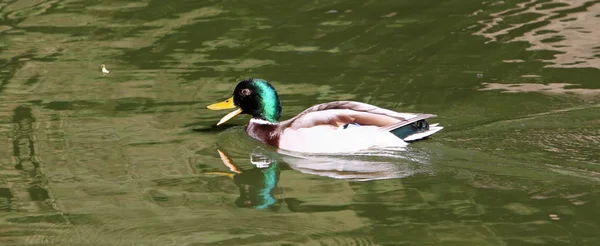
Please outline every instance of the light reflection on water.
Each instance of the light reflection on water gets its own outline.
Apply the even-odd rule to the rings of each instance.
[[[545,50],[555,52],[553,58],[542,60],[548,63],[547,67],[573,68],[600,68],[600,52],[598,42],[600,38],[597,27],[600,23],[598,15],[600,11],[600,6],[597,2],[592,0],[562,1],[558,0],[548,1],[529,0],[515,5],[498,1],[494,2],[488,2],[487,5],[503,4],[509,8],[489,14],[490,18],[479,22],[483,27],[474,33],[488,38],[490,42],[497,41],[512,42],[523,41],[532,45],[527,50]],[[482,11],[477,11],[473,14],[478,14]]]

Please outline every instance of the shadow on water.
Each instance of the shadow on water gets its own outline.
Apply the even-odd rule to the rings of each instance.
[[[213,125],[207,126],[203,123],[200,124],[204,126],[205,127],[197,128],[193,128],[192,131],[201,133],[210,132],[221,132],[230,128],[238,126],[239,125],[229,124],[223,124],[219,126]],[[189,127],[199,125],[200,123],[192,123],[194,124],[189,124],[185,125],[185,127]]]
[[[15,169],[21,173],[21,178],[12,180],[14,183],[10,192],[6,192],[8,202],[16,202],[13,206],[8,207],[17,210],[25,209],[26,210],[44,212],[55,212],[55,204],[49,203],[50,193],[47,187],[47,181],[37,153],[37,142],[35,136],[35,124],[36,120],[30,107],[24,106],[18,106],[14,111],[12,121],[14,124],[12,147],[14,159],[16,160]],[[68,223],[67,217],[59,216],[50,216],[50,218],[60,219],[56,223]],[[12,193],[18,194],[14,199]]]

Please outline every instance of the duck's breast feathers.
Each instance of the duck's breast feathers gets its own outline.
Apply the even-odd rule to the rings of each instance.
[[[283,129],[279,124],[273,123],[267,121],[256,119],[251,119],[249,123],[246,127],[246,132],[252,137],[264,143],[275,147],[279,147],[280,137],[281,133]]]
[[[325,126],[338,127],[346,124],[355,123],[365,126],[375,126],[380,127],[384,130],[390,130],[426,118],[434,117],[436,115],[425,114],[401,113],[364,103],[349,101],[335,101],[316,105],[307,109],[299,114],[295,117],[287,121],[281,122],[281,126],[283,126],[295,129],[306,128],[317,126]]]

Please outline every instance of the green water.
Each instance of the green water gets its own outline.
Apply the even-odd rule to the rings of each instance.
[[[599,245],[600,222],[600,147],[600,2],[594,1],[313,1],[66,1],[5,0],[0,2],[0,131],[4,141],[0,141],[0,244],[5,245],[511,245]],[[445,129],[427,140],[414,143],[406,151],[392,151],[383,157],[363,156],[299,161],[284,158],[246,137],[242,127],[249,117],[240,116],[220,127],[213,126],[226,112],[205,110],[204,106],[228,97],[239,79],[255,76],[271,81],[281,96],[284,120],[317,103],[338,100],[360,101],[403,112],[434,113]],[[233,173],[220,159],[217,147],[239,168]],[[99,65],[105,64],[110,73],[104,77]]]

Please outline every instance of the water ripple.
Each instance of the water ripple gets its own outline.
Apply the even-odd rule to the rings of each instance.
[[[499,12],[489,14],[490,18],[478,22],[483,27],[474,33],[488,38],[490,42],[502,41],[509,42],[523,41],[532,44],[527,50],[547,50],[556,52],[553,59],[547,59],[542,61],[548,63],[547,67],[574,68],[592,67],[600,69],[600,52],[599,48],[600,33],[597,28],[600,24],[599,12],[600,14],[600,3],[596,0],[586,0],[570,1],[558,0],[548,1],[530,0]]]

